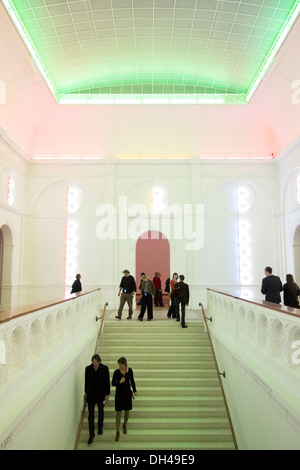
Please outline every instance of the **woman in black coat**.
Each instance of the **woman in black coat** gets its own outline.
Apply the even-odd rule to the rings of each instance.
[[[115,370],[113,376],[112,381],[112,385],[116,387],[115,400],[116,422],[116,436],[115,441],[119,441],[120,433],[120,426],[122,410],[125,410],[123,429],[123,433],[127,435],[127,424],[129,417],[129,412],[132,408],[132,395],[134,398],[137,394],[133,373],[132,369],[127,367],[127,361],[125,357],[121,357],[118,361],[119,369]]]
[[[286,285],[285,283],[283,287],[284,295],[284,305],[287,306],[295,308],[300,308],[298,296],[300,295],[300,290],[298,286],[294,281],[293,275],[291,274],[287,274],[286,277]]]

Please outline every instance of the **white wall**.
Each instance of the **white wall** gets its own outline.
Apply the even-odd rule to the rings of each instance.
[[[285,276],[283,242],[281,235],[281,218],[278,203],[280,197],[277,165],[275,161],[259,162],[254,163],[247,160],[233,161],[207,161],[199,160],[166,161],[108,160],[71,162],[28,162],[20,150],[14,149],[8,139],[2,136],[0,152],[1,178],[5,183],[9,171],[13,171],[16,176],[16,198],[12,207],[7,206],[5,190],[1,192],[0,216],[1,224],[6,223],[11,227],[14,239],[12,281],[12,290],[16,292],[11,305],[14,307],[51,299],[70,289],[70,285],[64,286],[66,221],[68,216],[66,210],[66,191],[70,185],[75,184],[82,190],[83,200],[80,209],[68,217],[78,222],[78,241],[77,272],[82,273],[82,284],[85,289],[101,286],[111,309],[118,306],[117,290],[123,269],[128,268],[135,276],[135,241],[129,233],[136,218],[128,213],[127,219],[122,219],[123,213],[119,207],[120,197],[126,196],[128,211],[139,202],[150,212],[152,187],[158,184],[166,190],[168,207],[178,204],[184,210],[184,204],[190,204],[193,211],[192,219],[192,229],[196,229],[196,206],[204,205],[204,220],[198,227],[197,238],[201,239],[203,230],[203,248],[187,251],[184,230],[187,223],[183,216],[183,239],[176,239],[178,218],[170,216],[170,271],[183,273],[191,287],[191,308],[197,308],[199,300],[205,303],[207,286],[214,286],[229,290],[239,286],[237,236],[237,222],[239,217],[229,196],[238,183],[246,184],[253,196],[252,206],[242,216],[250,222],[251,251],[252,255],[251,281],[244,287],[248,293],[260,296],[260,287],[264,267],[270,264],[278,275]],[[120,221],[128,227],[128,239],[99,239],[99,223],[104,220],[97,211],[102,204],[110,204],[116,212],[117,230]],[[152,219],[152,229],[163,229],[161,219]],[[148,223],[148,217],[143,216],[142,223]]]
[[[29,211],[32,216],[29,229],[31,244],[31,286],[58,292],[63,283],[65,225],[67,217],[65,206],[65,196],[68,185],[77,184],[83,192],[83,205],[72,217],[79,222],[79,241],[78,270],[82,275],[83,286],[101,286],[109,304],[109,308],[116,308],[118,304],[117,289],[124,268],[128,268],[135,276],[135,239],[119,240],[100,240],[97,230],[103,217],[97,216],[97,209],[102,203],[111,204],[116,211],[118,228],[119,216],[124,215],[119,207],[120,197],[126,196],[128,211],[135,203],[143,204],[148,211],[151,201],[151,188],[156,184],[163,186],[168,193],[168,205],[178,204],[183,208],[185,204],[190,204],[194,212],[197,204],[204,206],[204,242],[202,250],[190,251],[185,250],[186,239],[176,239],[173,228],[177,232],[179,228],[177,219],[171,218],[170,257],[170,272],[179,272],[185,274],[187,282],[191,285],[191,307],[196,308],[200,300],[205,303],[207,286],[220,286],[230,289],[239,286],[237,242],[237,224],[238,216],[235,209],[228,204],[227,190],[241,182],[249,187],[253,195],[253,203],[248,212],[242,215],[251,223],[252,274],[250,285],[244,286],[259,296],[264,267],[271,264],[281,276],[280,229],[277,208],[278,189],[277,180],[277,168],[274,162],[252,164],[241,161],[237,163],[195,162],[190,161],[174,162],[167,161],[153,162],[125,160],[110,160],[94,163],[35,163],[30,165],[28,176],[28,191]],[[154,219],[151,229],[162,229],[162,223]],[[126,220],[129,231],[135,218],[129,215]],[[193,228],[197,227],[195,212],[193,216]],[[142,216],[142,223],[147,223],[148,219]]]
[[[66,220],[66,192],[68,186],[75,184],[81,188],[84,200],[78,212],[70,216],[79,223],[77,264],[84,288],[102,287],[110,308],[116,308],[118,304],[117,289],[123,269],[127,268],[135,275],[135,240],[100,240],[97,231],[102,218],[96,213],[101,204],[111,204],[116,211],[117,219],[123,215],[119,208],[119,198],[126,195],[128,208],[140,202],[148,211],[151,201],[151,190],[154,184],[159,184],[168,192],[168,206],[190,204],[195,212],[196,204],[204,206],[204,242],[202,250],[190,251],[185,250],[186,239],[176,239],[173,228],[178,232],[178,219],[171,217],[170,258],[170,272],[182,272],[191,286],[191,308],[197,308],[199,301],[206,302],[206,286],[214,286],[229,290],[239,286],[237,238],[237,220],[243,216],[250,224],[251,250],[251,281],[243,288],[249,293],[261,297],[260,288],[264,267],[270,264],[276,273],[284,278],[287,270],[293,271],[293,234],[299,219],[299,208],[295,203],[295,194],[291,203],[289,178],[294,178],[297,162],[294,150],[292,161],[287,157],[278,160],[258,161],[241,160],[237,161],[201,160],[165,161],[108,160],[71,162],[50,161],[46,162],[28,162],[22,152],[14,147],[7,137],[2,136],[0,150],[1,188],[0,221],[10,225],[14,240],[12,280],[12,306],[19,306],[50,299],[61,295],[69,286],[64,286]],[[247,212],[239,216],[229,196],[239,182],[247,185],[253,196],[252,205]],[[11,208],[7,205],[4,187],[9,171],[13,171],[17,182],[15,202]],[[161,221],[153,220],[152,229],[162,229]],[[134,217],[129,215],[126,220],[129,228],[134,221]],[[196,213],[191,217],[195,229]]]
[[[297,200],[296,183],[296,178],[300,173],[300,140],[298,137],[280,156],[278,165],[279,169],[279,180],[280,184],[279,203],[279,211],[282,215],[281,222],[283,229],[282,240],[281,245],[284,256],[285,263],[284,268],[285,273],[290,273],[296,276],[296,282],[300,285],[300,253],[299,248],[295,247],[295,235],[296,231],[300,226],[300,205]],[[295,264],[298,260],[298,267],[297,272]]]

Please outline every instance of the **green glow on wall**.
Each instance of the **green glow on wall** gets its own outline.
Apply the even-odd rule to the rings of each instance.
[[[177,0],[172,7],[165,7],[173,2],[159,0],[143,0],[140,7],[133,8],[131,0],[108,0],[81,2],[46,0],[1,0],[4,5],[55,99],[60,104],[219,104],[244,104],[249,102],[299,15],[300,9],[300,0],[262,0],[256,3],[252,2],[204,0]]]

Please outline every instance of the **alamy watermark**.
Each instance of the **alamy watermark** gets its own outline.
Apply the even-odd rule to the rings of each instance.
[[[295,104],[300,104],[300,80],[294,80],[292,84],[292,89],[296,90],[292,93],[292,103]]]
[[[4,81],[0,80],[0,105],[6,103],[6,86]]]
[[[108,203],[100,204],[97,209],[96,216],[102,218],[97,224],[96,231],[97,237],[102,240],[108,239],[117,240],[115,239],[124,240],[129,239],[136,240],[141,237],[147,239],[150,232],[150,238],[158,238],[157,231],[161,232],[167,239],[185,240],[185,249],[191,251],[203,249],[204,241],[204,208],[203,204],[174,204],[167,206],[161,211],[157,213],[149,211],[145,204],[136,203],[128,206],[128,201],[126,196],[120,196],[118,202],[118,207]]]
[[[293,364],[298,365],[300,364],[300,340],[294,340],[291,346],[293,350],[294,348],[295,350],[292,354],[291,360]]]

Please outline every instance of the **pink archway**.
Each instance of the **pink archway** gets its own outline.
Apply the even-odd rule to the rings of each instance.
[[[137,288],[139,287],[140,281],[140,276],[142,272],[146,273],[152,281],[156,271],[160,271],[161,275],[162,292],[165,294],[165,282],[170,276],[170,248],[168,239],[160,232],[154,231],[148,231],[137,240],[136,247],[136,276]],[[138,294],[139,290],[137,290]]]

